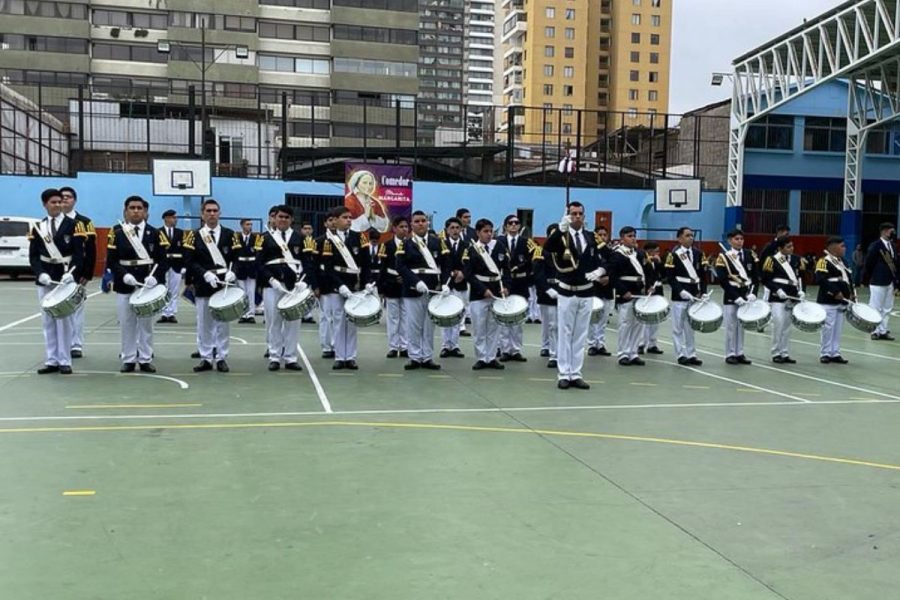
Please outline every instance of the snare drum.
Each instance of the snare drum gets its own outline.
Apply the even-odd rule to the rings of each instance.
[[[746,329],[754,331],[764,328],[772,320],[772,312],[769,304],[758,299],[740,306],[737,311],[737,317],[743,327]]]
[[[293,290],[283,295],[279,300],[276,307],[282,318],[287,321],[296,321],[301,319],[315,306],[316,300],[315,295],[309,287],[300,292],[298,287]]]
[[[344,310],[348,320],[353,323],[358,327],[365,327],[377,324],[380,320],[382,313],[382,306],[379,296],[365,292],[357,292],[352,294],[344,303]]]
[[[605,302],[601,299],[593,296],[592,301],[592,308],[590,322],[592,324],[596,324],[600,322],[606,309]]]
[[[496,299],[491,305],[491,312],[497,322],[504,325],[511,326],[521,325],[527,320],[528,302],[524,297],[517,295],[511,295],[504,298]]]
[[[869,334],[873,333],[877,328],[881,322],[882,316],[880,312],[868,305],[856,302],[851,304],[845,314],[847,321],[855,328]]]
[[[700,333],[711,333],[717,331],[723,322],[724,314],[723,307],[714,301],[694,302],[688,309],[687,314],[688,321],[692,329]]]
[[[658,295],[652,295],[636,299],[632,305],[632,309],[637,320],[642,323],[650,325],[662,323],[669,315],[671,308],[669,301],[665,297]]]
[[[209,308],[212,315],[215,320],[224,322],[228,322],[236,320],[242,317],[247,311],[249,307],[249,303],[243,290],[236,287],[229,286],[214,293],[209,300]]]
[[[41,309],[55,319],[63,319],[73,314],[86,299],[86,292],[85,287],[74,282],[64,284],[60,284],[44,296],[41,302]]]
[[[826,312],[824,308],[816,303],[808,301],[802,301],[794,306],[791,313],[791,320],[794,326],[801,331],[812,333],[818,332],[823,327],[826,320]]]
[[[132,310],[138,317],[145,318],[152,317],[159,313],[163,310],[170,300],[171,296],[165,285],[159,284],[151,288],[139,287],[129,298],[129,304]]]
[[[465,311],[465,305],[462,299],[453,295],[436,295],[429,300],[428,307],[428,313],[433,323],[438,326],[447,328],[459,325],[463,322]]]

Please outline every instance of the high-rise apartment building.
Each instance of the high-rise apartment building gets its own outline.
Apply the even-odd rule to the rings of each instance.
[[[494,104],[495,42],[495,0],[466,0],[465,20],[464,101],[467,106],[489,106]]]
[[[433,139],[437,128],[461,130],[462,118],[460,108],[463,102],[464,20],[464,0],[419,0],[420,22],[419,45],[419,81],[418,108],[419,138],[426,142]]]

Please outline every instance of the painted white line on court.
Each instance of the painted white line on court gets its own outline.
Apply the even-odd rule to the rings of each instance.
[[[229,336],[229,339],[234,340],[238,342],[243,345],[248,345],[248,344],[247,340],[239,337],[233,336]]]
[[[183,390],[189,389],[189,385],[184,381],[173,377],[156,374],[136,372],[124,374],[117,371],[104,371],[82,370],[77,370],[74,374],[91,375],[108,375],[124,377],[137,377],[150,378],[168,381],[177,384]],[[0,377],[37,376],[36,372],[31,372],[25,371],[23,372],[6,372],[0,373]],[[51,379],[44,377],[45,381]]]
[[[843,353],[855,354],[875,358],[897,362],[900,362],[900,357],[891,356],[858,350],[849,349],[843,346],[840,351]],[[796,343],[810,346],[819,347],[819,343],[796,339],[791,339],[790,343]],[[745,331],[745,333],[749,333],[753,335],[770,338],[771,336],[753,331],[749,332]]]
[[[881,405],[900,404],[900,401],[876,399],[856,400],[811,401],[803,403],[792,401],[775,401],[651,404],[514,407],[393,409],[375,409],[332,412],[333,416],[427,414],[464,414],[522,412],[606,411],[623,410],[730,408],[799,407],[809,407],[839,405]],[[188,419],[205,419],[262,418],[313,416],[324,416],[322,411],[294,411],[290,412],[206,413],[174,414],[80,415],[0,417],[0,422],[106,420]]]
[[[325,413],[333,413],[332,407],[318,378],[306,354],[298,342],[297,348],[302,361],[304,364],[315,389],[320,402]]]
[[[13,328],[21,324],[41,317],[42,312],[39,312],[29,316],[7,324],[0,327],[0,333]],[[102,293],[102,291],[97,291],[87,295],[86,299],[88,299],[98,295]]]

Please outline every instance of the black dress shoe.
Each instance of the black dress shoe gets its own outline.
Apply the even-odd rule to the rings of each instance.
[[[838,356],[834,356],[830,358],[830,362],[840,364],[848,364],[849,362],[848,360],[839,355]]]
[[[227,373],[231,370],[230,369],[228,365],[225,360],[221,360],[216,363],[216,370],[219,372],[223,373]]]
[[[470,317],[466,317],[465,320],[465,324],[471,324],[471,319]]]
[[[420,362],[414,360],[410,360],[404,365],[404,369],[407,370],[417,370],[422,367]]]
[[[66,365],[63,365],[59,366],[59,374],[62,375],[71,375],[73,372],[71,366]]]
[[[166,316],[162,316],[155,322],[158,324],[164,323],[168,323],[169,322],[169,318]]]
[[[499,358],[500,362],[507,362],[511,359],[511,355],[508,353],[503,353],[499,355]]]
[[[55,373],[59,372],[60,367],[56,365],[45,365],[44,367],[37,369],[37,373],[41,375]]]
[[[405,350],[400,350],[399,355],[399,356],[403,358],[407,358],[409,357],[408,352],[408,350],[407,350],[403,349]]]
[[[345,362],[343,361],[335,361],[332,367],[333,370],[343,370],[345,367]]]
[[[613,355],[604,347],[600,347],[598,350],[599,355],[608,357]]]
[[[881,340],[890,341],[895,341],[895,338],[889,333],[884,333],[879,336],[880,341]]]
[[[701,366],[704,362],[702,360],[696,357],[692,357],[688,359],[688,363],[691,365],[697,366]]]
[[[516,362],[527,362],[527,358],[525,358],[522,354],[517,352],[511,355],[510,354],[509,360]]]
[[[280,368],[280,363],[278,362],[273,361],[268,363],[267,369],[270,371],[278,371]]]
[[[349,370],[358,370],[359,368],[357,362],[354,360],[346,360],[348,361],[344,361],[344,367]]]
[[[171,316],[168,321],[169,323],[176,324],[178,323],[177,319],[175,316]]]
[[[550,354],[549,350],[545,349],[542,349],[540,352],[540,357],[546,358],[550,356]]]
[[[213,371],[213,366],[211,362],[206,360],[202,360],[198,365],[192,368],[194,372],[198,372]]]
[[[482,370],[486,368],[487,368],[487,364],[483,361],[479,360],[472,366],[472,370],[477,370],[475,371]]]
[[[139,363],[139,371],[147,373],[156,373],[157,369],[150,363]]]
[[[284,367],[286,369],[284,370],[295,371],[302,371],[302,367],[296,362],[289,362],[291,363],[286,363]]]
[[[200,354],[199,351],[195,351],[189,356],[193,359],[198,359],[200,358]]]
[[[471,333],[466,330],[461,330],[458,334],[462,337],[471,337]]]
[[[621,366],[631,366],[631,360],[626,357],[625,357],[618,359],[618,364]]]
[[[72,349],[70,355],[71,353],[71,358],[75,359],[84,357],[83,356],[83,351],[80,349]]]
[[[689,361],[690,360],[686,357],[678,357],[677,362],[680,365],[686,365],[690,364]]]
[[[526,320],[526,324],[532,324],[533,322],[534,321],[530,318],[527,318]]]
[[[739,364],[739,361],[737,357],[733,356],[730,356],[725,359],[726,364],[735,365]]]
[[[570,386],[570,382],[571,381],[563,379],[559,379],[557,385],[558,388],[564,390],[569,388]]]
[[[390,350],[386,355],[386,357],[391,359],[396,358],[397,358],[399,354],[397,350]]]
[[[120,369],[121,374],[122,373],[131,373],[135,371],[136,367],[137,366],[133,363],[124,363]]]
[[[630,365],[637,366],[643,366],[646,364],[644,360],[640,358],[636,357],[630,360]]]
[[[752,360],[751,362],[745,355],[741,355],[737,357],[738,363],[744,365],[748,365],[752,364]]]
[[[308,324],[315,324],[316,322],[313,318],[309,317],[306,317],[301,319],[301,323]]]
[[[599,354],[599,349],[594,347],[590,347],[587,352],[588,356],[598,356]]]
[[[268,349],[267,349],[264,354],[264,358],[268,359],[270,357],[270,353]]]
[[[558,363],[556,359],[550,359],[547,364],[548,369],[549,368],[556,368],[558,367]]]
[[[420,363],[421,368],[432,370],[440,370],[442,366],[436,363],[431,360],[427,360]]]
[[[772,358],[772,362],[778,364],[782,364],[785,362],[785,358],[781,356],[776,356]]]
[[[535,324],[542,324],[542,320],[540,319],[534,319],[533,322]]]
[[[651,354],[660,355],[664,354],[664,352],[656,346],[653,346],[647,349],[647,353]]]
[[[831,362],[832,360],[830,357],[826,356],[821,356],[820,359],[820,363],[825,364],[827,364]]]
[[[578,389],[587,390],[592,386],[580,378],[570,381],[570,386]]]
[[[439,356],[442,358],[447,358],[450,354],[450,350],[448,349],[442,349],[440,352]]]
[[[641,355],[645,353],[645,349],[644,346],[639,346],[638,350],[638,354]]]
[[[505,369],[505,365],[501,364],[497,359],[491,361],[487,364],[488,368],[490,368],[496,370],[503,370]]]
[[[335,353],[332,349],[331,351],[323,351],[321,355],[323,359],[334,359],[335,357]]]
[[[784,356],[786,357],[782,357],[782,362],[786,364],[795,364],[798,362],[795,360],[788,356]]]
[[[459,348],[455,348],[449,351],[449,356],[451,357],[460,358],[464,358],[465,356]]]

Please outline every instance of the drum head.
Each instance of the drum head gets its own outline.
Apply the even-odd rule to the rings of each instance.
[[[755,300],[755,301],[747,303],[737,309],[737,316],[739,320],[749,322],[755,322],[765,318],[771,313],[771,309],[767,303],[761,300]]]
[[[166,296],[167,292],[167,289],[165,285],[159,284],[152,288],[140,287],[130,296],[129,301],[130,304],[144,304],[158,301]]]
[[[856,316],[865,321],[872,323],[880,323],[882,319],[881,313],[867,304],[856,303],[851,306],[850,309]]]
[[[688,310],[689,316],[699,321],[706,322],[712,322],[717,320],[723,316],[723,310],[721,306],[713,302],[699,302],[692,305]]]
[[[517,295],[511,295],[497,300],[493,303],[492,307],[495,312],[499,314],[503,314],[514,315],[528,310],[528,302],[524,297]]]
[[[640,298],[636,301],[635,308],[641,312],[646,313],[658,313],[666,310],[669,303],[663,296],[653,295],[644,298]]]
[[[311,289],[307,288],[301,292],[293,293],[290,292],[282,296],[277,303],[276,308],[279,310],[284,310],[305,303],[313,293]]]
[[[378,313],[381,307],[380,301],[378,297],[374,295],[362,292],[353,293],[346,301],[344,305],[345,312],[358,317],[363,317],[372,315]]]
[[[456,296],[452,295],[445,295],[443,296],[435,296],[431,298],[428,304],[428,310],[430,313],[440,317],[450,317],[456,315],[465,310],[464,302]]]
[[[45,295],[41,303],[43,307],[53,306],[67,299],[74,293],[78,286],[78,284],[74,282],[67,283],[57,286]]]
[[[210,297],[209,304],[211,308],[220,308],[230,306],[241,301],[245,294],[242,289],[234,287],[228,287],[228,288],[217,291]]]

